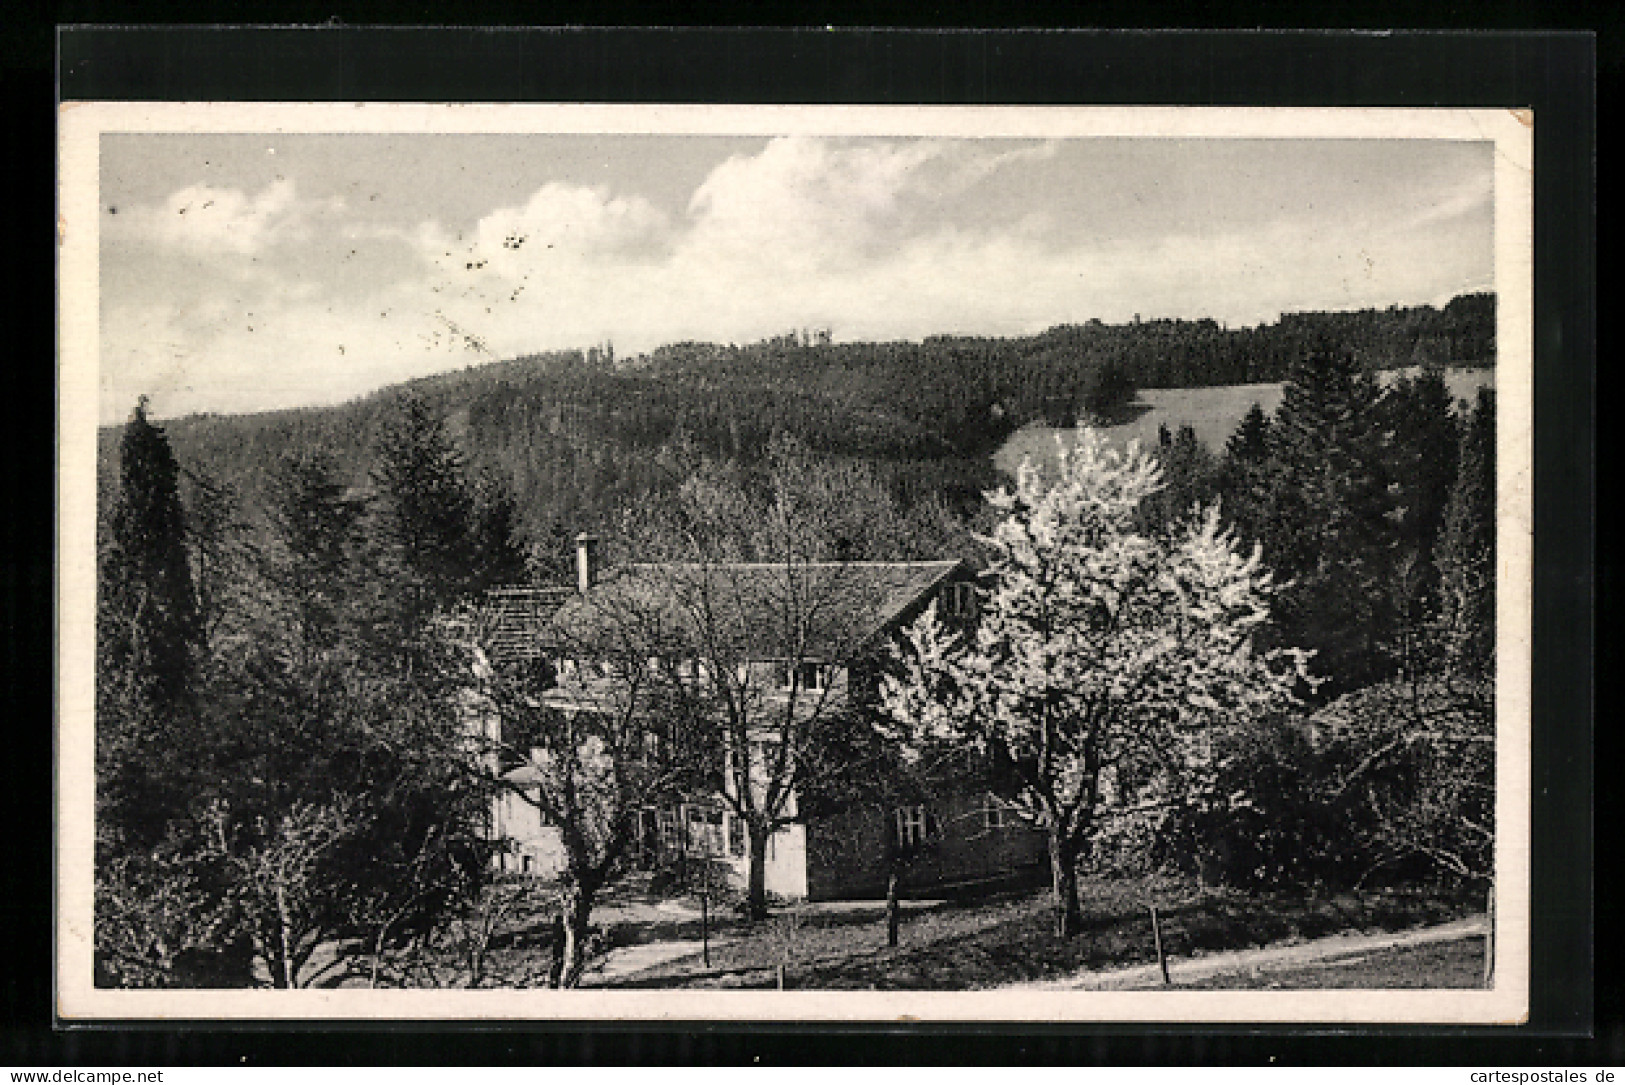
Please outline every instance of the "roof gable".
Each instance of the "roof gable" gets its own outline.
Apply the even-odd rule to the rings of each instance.
[[[874,643],[923,606],[937,586],[965,567],[958,561],[888,562],[641,564],[626,567],[591,590],[564,603],[553,616],[550,638],[558,648],[597,651],[693,652],[744,659],[848,659]]]
[[[514,587],[488,590],[475,618],[481,645],[492,658],[536,658],[544,651],[554,616],[561,606],[574,597],[573,589],[561,587]]]

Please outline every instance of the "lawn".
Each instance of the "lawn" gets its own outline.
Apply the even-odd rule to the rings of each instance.
[[[1116,968],[1156,961],[1149,906],[1157,905],[1167,952],[1177,958],[1307,939],[1348,931],[1394,931],[1448,921],[1466,913],[1460,904],[1434,896],[1393,892],[1349,894],[1312,898],[1206,890],[1173,879],[1153,878],[1093,883],[1083,889],[1086,930],[1071,941],[1054,936],[1048,892],[1034,892],[973,902],[951,902],[907,912],[898,948],[886,947],[884,915],[880,905],[852,910],[787,909],[760,925],[729,924],[712,948],[708,967],[696,951],[631,974],[600,977],[595,986],[630,988],[702,987],[769,988],[777,985],[779,965],[785,966],[786,987],[803,989],[964,990],[1063,977],[1084,970]],[[611,945],[628,940],[611,929]]]
[[[1199,980],[1175,984],[1180,989],[1355,989],[1476,988],[1483,987],[1484,939],[1478,935],[1449,942],[1385,949],[1353,957],[1336,958],[1309,965],[1219,974]]]

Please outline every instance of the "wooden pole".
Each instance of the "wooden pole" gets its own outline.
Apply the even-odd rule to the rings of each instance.
[[[702,921],[702,960],[704,967],[710,967],[709,948],[708,913],[709,879],[710,865],[707,861],[702,880],[701,899]]]
[[[898,892],[898,877],[895,867],[889,872],[886,905],[887,941],[888,947],[896,947],[899,943],[900,911]]]
[[[1148,905],[1152,922],[1155,948],[1164,986],[1171,985],[1171,981],[1166,957],[1160,931],[1160,922],[1155,905]]]

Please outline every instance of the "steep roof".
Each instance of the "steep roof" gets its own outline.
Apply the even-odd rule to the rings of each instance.
[[[576,595],[571,589],[562,587],[514,587],[489,590],[477,616],[483,646],[494,658],[536,658],[545,647],[552,618],[561,606]]]
[[[554,614],[548,638],[557,649],[608,652],[691,652],[699,644],[703,655],[751,659],[842,659],[851,657],[923,609],[935,588],[963,566],[957,561],[924,562],[645,564],[628,566],[587,592],[566,602]]]

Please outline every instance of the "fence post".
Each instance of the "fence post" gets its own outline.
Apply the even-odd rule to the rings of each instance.
[[[708,914],[709,879],[707,874],[707,883],[701,893],[702,931],[702,960],[705,967],[710,968]]]
[[[1171,981],[1166,956],[1160,931],[1160,922],[1155,904],[1149,905],[1154,937],[1154,943],[1163,984],[1171,986]]]

